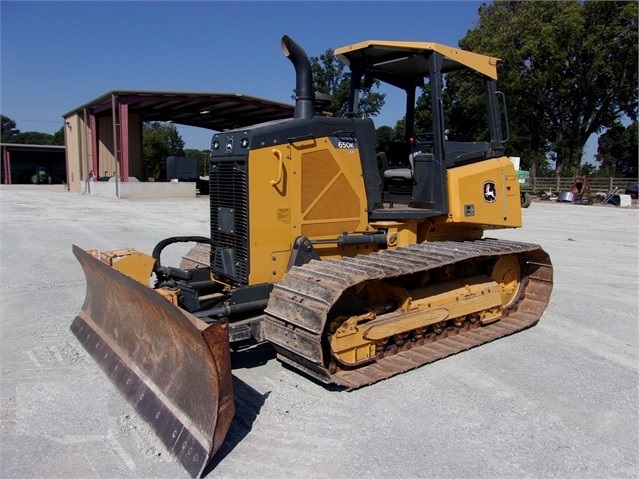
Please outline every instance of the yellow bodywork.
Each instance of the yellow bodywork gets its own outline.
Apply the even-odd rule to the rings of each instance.
[[[358,149],[334,149],[327,138],[301,140],[272,148],[265,148],[251,152],[248,176],[251,180],[249,186],[249,231],[251,258],[249,283],[254,284],[279,281],[287,270],[292,247],[297,237],[304,236],[315,239],[332,239],[345,232],[365,231],[368,226],[365,195]],[[318,248],[323,256],[339,255],[333,247]]]
[[[149,286],[149,279],[152,273],[155,260],[149,255],[130,248],[104,252],[100,252],[96,250],[86,250],[89,254],[112,267],[120,272],[144,285]]]
[[[103,252],[94,249],[86,250],[87,253],[128,277],[148,287],[153,270],[155,259],[151,256],[132,248],[121,249]],[[171,303],[178,306],[178,289],[157,288],[153,289]]]
[[[365,293],[377,302],[386,301],[394,301],[400,304],[395,312],[378,317],[373,312],[345,319],[329,337],[332,351],[342,363],[354,365],[374,358],[378,347],[382,348],[387,341],[391,339],[402,341],[402,335],[413,335],[425,331],[428,326],[456,319],[461,323],[469,316],[475,315],[482,324],[492,322],[502,315],[502,303],[498,283],[486,276],[479,276],[461,281],[454,281],[417,288],[408,292],[388,284],[374,283],[371,287],[375,290]]]
[[[302,235],[313,240],[333,240],[341,234],[385,229],[390,248],[428,241],[475,238],[482,237],[484,229],[521,227],[522,223],[519,186],[513,164],[505,157],[483,161],[447,170],[449,214],[429,219],[369,222],[359,151],[355,149],[335,149],[328,138],[302,140],[287,144],[253,150],[249,163],[249,195],[250,284],[278,282],[286,273],[295,239]],[[378,250],[375,245],[342,247],[328,243],[314,245],[322,259],[367,253]],[[484,186],[488,181],[494,185],[495,200],[488,202],[484,196]]]
[[[478,224],[488,229],[522,227],[522,221],[519,185],[514,167],[511,161],[505,157],[501,157],[447,170],[448,180],[449,214],[449,221],[455,223]],[[495,198],[491,203],[485,199],[485,184],[492,181],[495,186]],[[466,209],[472,205],[473,215],[468,214]]]

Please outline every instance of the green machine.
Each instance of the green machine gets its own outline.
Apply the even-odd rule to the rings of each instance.
[[[523,170],[517,170],[516,173],[520,188],[521,204],[522,208],[527,208],[531,205],[532,201],[530,185],[530,172]]]

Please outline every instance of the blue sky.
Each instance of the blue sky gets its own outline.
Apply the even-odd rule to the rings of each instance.
[[[111,90],[124,89],[211,92],[236,92],[290,103],[295,84],[293,67],[280,51],[280,38],[286,33],[302,46],[310,56],[319,56],[327,50],[369,39],[435,41],[454,46],[474,26],[481,1],[411,2],[396,1],[286,2],[261,1],[151,2],[30,2],[1,0],[0,5],[1,58],[0,113],[15,120],[19,130],[53,133],[63,125],[62,115]],[[193,128],[179,127],[188,148],[208,149],[211,133]],[[384,115],[375,120],[377,125],[394,124],[400,115],[401,105],[396,108],[389,104]]]
[[[327,50],[370,39],[391,40],[432,41],[455,46],[476,23],[481,2],[473,1],[281,1],[212,1],[190,2],[158,1],[109,1],[35,2],[1,0],[0,8],[0,112],[16,121],[19,130],[53,133],[63,125],[62,115],[110,91],[119,89],[212,92],[235,92],[290,103],[294,82],[293,67],[280,51],[280,38],[286,33],[303,47],[310,56],[319,56]],[[187,148],[208,149],[211,133],[196,128],[178,127]],[[386,124],[393,126],[402,113],[402,103],[392,101],[389,95],[386,107],[375,120],[377,127]]]

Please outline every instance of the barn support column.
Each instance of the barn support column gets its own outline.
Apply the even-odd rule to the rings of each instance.
[[[129,153],[129,118],[128,101],[127,97],[118,97],[119,111],[119,133],[118,137],[120,145],[120,165],[121,167],[120,176],[123,182],[128,182],[129,178],[129,160],[130,162]]]
[[[91,142],[92,160],[92,170],[94,173],[96,180],[100,175],[99,165],[98,150],[98,133],[97,122],[95,114],[92,112],[90,115]]]
[[[90,130],[88,122],[89,115],[87,107],[84,107],[82,111],[82,126],[80,129],[79,152],[80,159],[79,166],[79,170],[80,180],[84,179],[89,180],[89,171],[91,170],[90,155],[90,151],[89,147],[90,143]]]
[[[112,129],[113,137],[113,151],[115,163],[115,194],[118,199],[120,196],[119,192],[120,174],[121,169],[120,160],[120,152],[119,129],[119,124],[118,117],[119,113],[118,102],[118,97],[112,92],[111,99]]]
[[[2,157],[4,172],[5,172],[4,179],[4,184],[8,184],[8,185],[12,184],[11,177],[11,166],[9,148],[4,148],[2,153],[3,159]]]

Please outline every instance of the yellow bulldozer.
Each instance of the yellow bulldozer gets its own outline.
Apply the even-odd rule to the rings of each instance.
[[[430,42],[366,41],[334,50],[351,71],[349,113],[340,118],[322,113],[321,97],[314,92],[311,64],[304,50],[286,35],[281,40],[282,52],[294,64],[296,101],[293,117],[213,134],[209,164],[210,237],[177,236],[161,240],[150,255],[131,249],[103,252],[72,247],[87,277],[86,300],[70,328],[86,349],[192,476],[197,478],[223,442],[235,413],[230,354],[266,341],[276,349],[278,359],[318,382],[353,389],[362,387],[535,325],[547,306],[552,288],[552,264],[540,245],[484,238],[485,230],[522,227],[519,184],[513,164],[506,156],[502,127],[505,103],[495,84],[501,60]],[[484,86],[488,135],[484,141],[449,140],[444,122],[443,86],[447,74],[470,70]],[[358,110],[361,90],[375,80],[406,92],[405,139],[379,142],[373,121]],[[428,132],[415,131],[416,92],[426,84],[430,90],[432,126]],[[185,242],[198,243],[177,268],[161,264],[161,253],[168,245]]]

